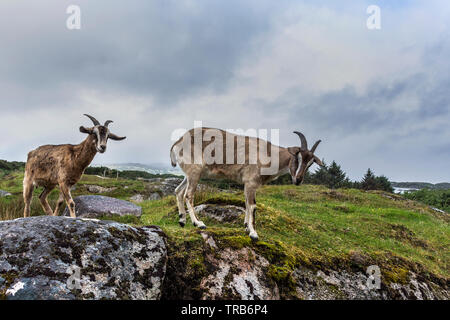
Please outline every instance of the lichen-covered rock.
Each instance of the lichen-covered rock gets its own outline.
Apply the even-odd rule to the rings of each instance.
[[[0,298],[14,299],[158,299],[161,295],[161,287],[165,274],[167,255],[167,250],[164,233],[157,227],[134,228],[117,222],[82,219],[74,219],[63,217],[40,216],[0,222]]]
[[[209,253],[205,256],[209,263],[217,267],[217,270],[201,280],[200,286],[204,291],[202,298],[206,300],[215,299],[264,300],[272,300],[280,298],[277,285],[267,277],[267,270],[269,266],[269,262],[263,257],[254,252],[251,248],[236,249],[226,248],[214,254]],[[213,249],[217,249],[214,239],[203,232],[202,235],[207,245]]]
[[[296,284],[296,291],[299,298],[306,300],[328,300],[332,299],[369,300],[428,300],[441,299],[448,300],[450,297],[448,290],[444,287],[440,286],[428,281],[421,281],[417,280],[417,275],[413,272],[409,272],[406,280],[402,283],[398,283],[392,282],[387,284],[385,279],[381,275],[379,287],[374,286],[372,281],[367,273],[344,270],[331,270],[312,272],[314,271],[304,268],[297,268],[293,274]]]
[[[245,216],[245,209],[234,205],[229,205],[207,204],[202,204],[195,207],[195,212],[200,216],[206,216],[212,218],[221,222],[232,222],[236,221],[240,217]]]
[[[358,252],[352,252],[347,260],[335,260],[332,266],[310,260],[306,264],[298,263],[295,257],[285,255],[283,246],[262,242],[252,243],[245,237],[201,231],[202,238],[194,242],[188,240],[183,244],[172,243],[169,252],[169,260],[163,294],[164,299],[228,299],[239,300],[243,299],[254,300],[260,299],[347,300],[375,300],[434,299],[449,300],[448,280],[411,271],[390,274],[388,270],[396,270],[392,265],[379,266],[379,283],[372,275],[377,266],[371,259]]]
[[[77,217],[88,218],[93,218],[117,216],[133,215],[139,217],[142,215],[142,208],[132,203],[127,201],[104,196],[94,195],[84,195],[74,198],[76,215]],[[69,216],[68,208],[66,208],[63,214],[65,216]]]

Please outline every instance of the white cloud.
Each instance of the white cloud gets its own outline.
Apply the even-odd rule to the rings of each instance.
[[[198,2],[169,2],[170,10],[151,2],[140,11],[131,6],[113,5],[106,7],[81,2],[82,13],[90,19],[98,15],[98,23],[81,23],[88,29],[67,41],[67,34],[55,31],[55,8],[37,10],[47,18],[26,19],[20,5],[8,10],[9,16],[22,15],[15,23],[18,41],[5,31],[11,20],[0,19],[0,34],[4,41],[17,47],[0,54],[3,61],[0,66],[12,73],[12,78],[0,77],[0,86],[5,92],[0,108],[3,115],[0,136],[9,138],[1,142],[0,157],[23,160],[30,149],[45,143],[76,143],[82,139],[77,126],[87,122],[81,114],[89,112],[104,122],[107,118],[115,121],[111,128],[128,140],[110,144],[108,152],[94,160],[102,163],[125,162],[169,162],[168,153],[172,131],[178,128],[191,128],[195,120],[202,120],[205,126],[225,128],[281,128],[281,145],[298,145],[298,138],[290,131],[302,129],[310,140],[323,139],[317,154],[329,161],[335,159],[354,179],[360,177],[369,166],[378,174],[385,174],[396,180],[450,180],[446,166],[450,159],[450,154],[444,152],[428,170],[417,170],[417,166],[428,166],[418,155],[416,143],[434,150],[442,149],[450,135],[448,128],[450,99],[443,88],[449,79],[448,68],[450,6],[434,1],[397,5],[381,1],[382,30],[372,31],[365,27],[367,2],[328,5],[318,1],[282,1],[276,8],[269,2],[238,2],[228,5],[214,1],[206,8]],[[41,29],[50,32],[44,36],[46,46],[40,46],[33,28],[18,24],[35,23],[46,20]],[[35,61],[27,61],[25,52],[34,51]],[[110,25],[119,20],[121,25]]]

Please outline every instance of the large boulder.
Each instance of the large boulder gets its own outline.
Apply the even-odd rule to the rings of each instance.
[[[161,287],[165,274],[167,255],[167,250],[164,233],[156,226],[137,228],[115,222],[84,219],[74,219],[63,217],[40,216],[0,222],[0,299],[118,299],[158,299],[161,294]]]
[[[94,195],[84,195],[74,198],[76,215],[77,217],[88,218],[119,216],[132,215],[140,217],[142,213],[142,208],[132,203],[127,201],[104,196]],[[69,216],[69,211],[67,207],[62,215]]]

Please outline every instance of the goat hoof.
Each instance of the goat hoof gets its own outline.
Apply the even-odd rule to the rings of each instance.
[[[250,237],[252,241],[258,241],[259,238],[256,232],[253,232],[249,234]]]
[[[186,223],[183,221],[179,221],[179,225],[182,227],[186,227],[185,226]]]
[[[194,224],[195,226],[201,229],[206,229],[206,225],[201,221],[199,221],[195,224]]]

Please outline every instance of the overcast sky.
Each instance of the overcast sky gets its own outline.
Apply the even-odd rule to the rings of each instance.
[[[280,129],[280,145],[285,146],[299,145],[298,137],[291,132],[301,130],[310,142],[323,139],[315,154],[327,161],[336,160],[352,179],[359,179],[369,167],[395,181],[450,181],[450,1],[370,1],[158,0],[137,1],[89,0],[1,0],[0,8],[0,159],[25,161],[27,152],[43,144],[79,143],[86,137],[78,131],[80,125],[91,125],[83,113],[90,113],[101,121],[115,120],[110,129],[118,135],[126,135],[127,139],[120,142],[110,141],[107,153],[96,156],[94,163],[170,163],[169,152],[172,132],[178,128],[192,128],[195,120],[201,120],[205,126],[224,128]],[[81,7],[81,30],[70,30],[66,28],[67,8],[71,3]],[[366,27],[367,7],[376,3],[381,9],[381,30],[370,30]]]

